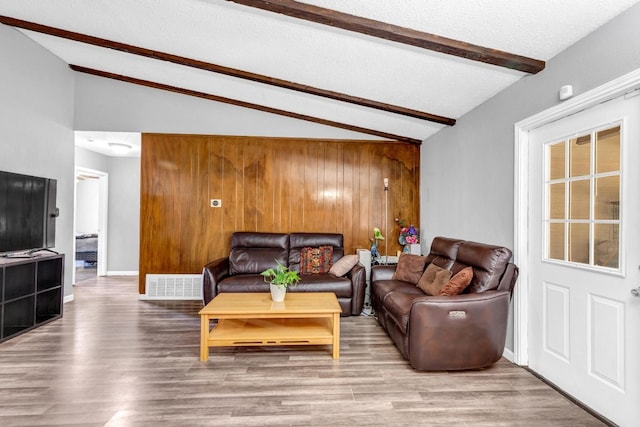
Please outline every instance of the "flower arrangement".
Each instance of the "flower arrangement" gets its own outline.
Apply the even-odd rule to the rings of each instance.
[[[419,244],[419,238],[418,231],[412,224],[408,227],[405,225],[404,221],[398,218],[395,218],[395,222],[398,224],[399,230],[399,236],[398,240],[401,245],[415,244]]]

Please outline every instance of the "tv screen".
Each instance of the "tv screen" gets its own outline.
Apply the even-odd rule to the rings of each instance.
[[[55,220],[57,215],[56,204],[57,180],[0,171],[0,253],[6,253],[49,248],[55,246]]]

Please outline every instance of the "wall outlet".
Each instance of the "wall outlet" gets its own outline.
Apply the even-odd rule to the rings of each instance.
[[[210,207],[216,208],[220,208],[222,206],[222,202],[221,199],[211,199],[210,202]]]

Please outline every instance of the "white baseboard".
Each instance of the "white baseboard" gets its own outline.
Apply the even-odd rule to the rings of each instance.
[[[135,276],[139,274],[139,272],[137,271],[107,271],[106,276]]]
[[[514,361],[515,359],[513,351],[510,350],[505,348],[503,352],[503,357],[513,363],[515,363]]]
[[[74,295],[72,294],[73,295],[68,295],[64,296],[63,303],[64,303],[72,302],[74,299]]]

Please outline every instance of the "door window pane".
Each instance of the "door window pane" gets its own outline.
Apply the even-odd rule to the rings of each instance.
[[[562,142],[553,144],[549,146],[549,179],[551,180],[562,179],[566,177],[565,170],[565,144],[563,140]]]
[[[550,219],[565,219],[565,182],[554,184],[549,185],[549,215]]]
[[[619,175],[596,178],[595,183],[595,204],[594,215],[596,220],[619,220],[619,214],[620,184]]]
[[[569,226],[569,261],[573,262],[589,264],[589,244],[590,240],[589,231],[589,224],[583,223],[571,223]]]
[[[590,174],[590,151],[591,153],[590,135],[586,135],[570,140],[570,157],[569,161],[570,167],[570,177],[585,176]]]
[[[596,224],[594,228],[595,251],[594,249],[595,264],[601,266],[613,268],[619,268],[619,255],[618,251],[619,243],[619,224]]]
[[[565,259],[564,251],[565,245],[565,223],[549,223],[548,240],[548,256],[550,259],[563,260]]]
[[[602,173],[618,171],[620,170],[620,126],[616,126],[616,127],[597,132],[596,137],[596,173]]]
[[[571,182],[569,186],[570,212],[570,219],[589,219],[590,211],[590,180],[586,179]]]

